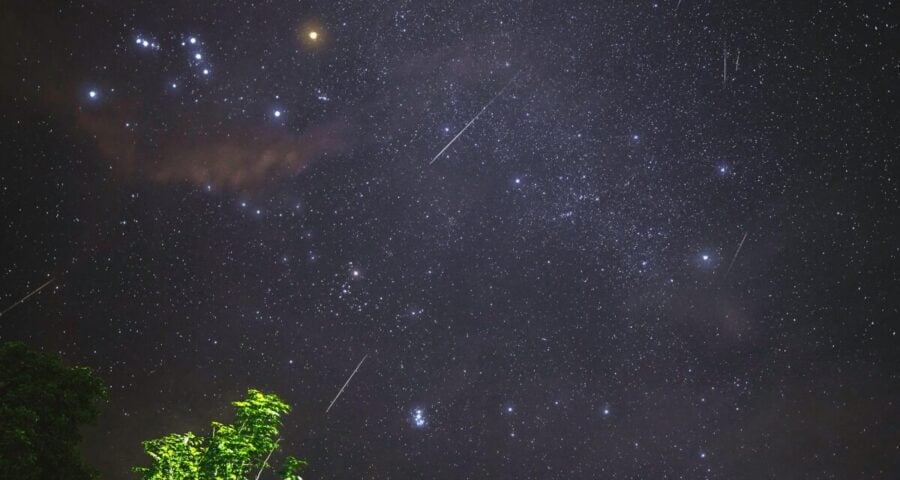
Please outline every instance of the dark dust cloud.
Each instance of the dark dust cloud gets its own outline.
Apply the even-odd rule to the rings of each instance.
[[[898,27],[896,2],[725,2],[670,0],[656,2],[174,1],[13,2],[0,12],[0,198],[3,232],[0,308],[11,304],[53,277],[56,281],[2,317],[0,339],[22,339],[97,369],[112,391],[100,422],[85,434],[84,455],[110,479],[132,478],[128,468],[145,461],[139,441],[227,419],[228,405],[250,386],[277,392],[295,407],[284,432],[285,451],[310,458],[309,478],[897,478],[900,473],[900,375],[898,251]],[[369,356],[327,415],[325,411],[352,369]],[[432,165],[428,162],[466,128]]]

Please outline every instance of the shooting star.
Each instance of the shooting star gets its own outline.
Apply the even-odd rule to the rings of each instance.
[[[487,110],[496,99],[500,97],[507,88],[514,82],[521,72],[521,70],[519,70],[500,90],[463,128],[451,139],[449,143],[434,156],[429,163],[429,165],[433,164],[480,116],[482,114]]]
[[[727,88],[727,62],[728,52],[726,44],[723,41],[723,88]]]
[[[359,363],[350,375],[339,391],[330,404],[327,408],[325,413],[327,413],[332,407],[343,392],[352,379],[368,356],[367,353]]]
[[[747,238],[749,232],[745,232],[731,261],[728,268],[725,273],[726,276],[731,270],[741,250],[744,243]]]
[[[19,305],[25,302],[29,298],[34,295],[38,293],[47,286],[54,282],[56,278],[52,278],[19,300],[8,307],[0,313],[0,317],[1,317],[14,308]]]

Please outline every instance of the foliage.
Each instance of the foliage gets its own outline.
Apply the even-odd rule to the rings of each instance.
[[[141,474],[144,480],[234,480],[245,479],[254,474],[257,480],[264,470],[271,467],[269,460],[278,447],[281,416],[289,412],[291,408],[274,394],[267,394],[251,389],[246,400],[231,403],[236,407],[235,423],[230,425],[212,421],[212,431],[210,437],[199,437],[191,433],[169,435],[162,438],[144,442],[144,449],[153,459],[151,466],[134,468],[136,472]],[[298,472],[307,465],[306,461],[288,456],[278,474],[286,480],[302,480]]]
[[[68,479],[80,480],[96,478],[97,474],[83,463],[76,450],[76,446],[80,439],[79,427],[96,419],[98,412],[97,405],[107,394],[100,379],[88,368],[64,366],[57,357],[36,351],[19,342],[0,343],[0,478],[21,480]]]
[[[305,460],[298,459],[292,456],[287,456],[282,467],[279,472],[279,475],[285,480],[302,480],[302,479],[297,472],[301,471],[308,466],[308,462]]]

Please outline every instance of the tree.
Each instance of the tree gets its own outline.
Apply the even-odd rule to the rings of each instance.
[[[231,403],[236,407],[235,423],[231,425],[213,422],[210,437],[197,436],[192,433],[172,434],[159,439],[150,440],[143,443],[145,451],[153,460],[151,467],[138,467],[134,470],[142,476],[144,480],[239,480],[252,478],[258,480],[264,470],[271,467],[269,460],[278,447],[280,441],[278,437],[282,416],[290,411],[290,407],[274,394],[267,394],[251,389],[246,400]],[[307,466],[307,461],[288,456],[278,474],[285,480],[302,480],[298,472]]]
[[[85,465],[75,449],[80,439],[79,426],[94,421],[98,415],[98,403],[106,397],[106,389],[89,368],[64,366],[57,357],[33,350],[21,342],[6,342],[0,345],[0,478],[23,480],[75,479],[82,480],[97,478],[97,473]]]

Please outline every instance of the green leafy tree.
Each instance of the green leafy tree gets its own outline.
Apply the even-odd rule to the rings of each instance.
[[[57,357],[36,351],[19,342],[0,343],[0,478],[23,480],[52,480],[64,479],[83,480],[97,478],[97,473],[85,465],[75,449],[80,438],[79,427],[96,419],[100,401],[106,397],[106,391],[100,379],[87,367],[65,367]]]
[[[235,423],[231,425],[213,422],[210,437],[201,437],[190,433],[169,435],[159,439],[150,440],[143,443],[145,451],[153,460],[151,467],[139,467],[134,469],[146,480],[239,480],[252,478],[259,479],[263,471],[271,467],[269,460],[278,448],[280,440],[281,416],[290,411],[290,407],[277,396],[250,389],[246,400],[232,402],[236,409]],[[298,473],[307,466],[307,461],[288,456],[278,473],[284,480],[302,480]]]

